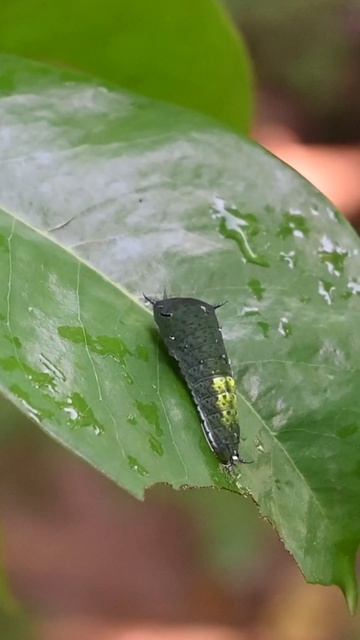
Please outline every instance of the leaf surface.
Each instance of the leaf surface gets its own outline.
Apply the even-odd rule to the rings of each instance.
[[[360,460],[359,351],[359,240],[352,228],[309,183],[265,151],[197,114],[101,86],[81,77],[16,59],[2,58],[0,82],[1,160],[0,185],[0,383],[3,391],[50,434],[139,497],[147,486],[164,481],[175,487],[212,485],[250,493],[276,528],[309,581],[340,585],[353,609],[356,601],[355,557],[359,539]],[[200,297],[210,302],[229,301],[218,313],[239,389],[239,407],[242,436],[241,454],[255,464],[241,466],[235,482],[224,473],[204,441],[196,411],[181,377],[159,343],[151,315],[142,302],[142,292],[160,296],[165,286],[171,295]]]

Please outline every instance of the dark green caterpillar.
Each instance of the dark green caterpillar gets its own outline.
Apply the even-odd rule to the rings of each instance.
[[[220,305],[214,306],[200,300],[191,298],[168,298],[157,300],[144,296],[153,306],[154,318],[158,326],[160,334],[170,354],[178,361],[180,368],[195,401],[202,420],[203,430],[209,445],[220,461],[230,467],[239,462],[245,462],[240,458],[238,450],[240,437],[237,410],[236,385],[234,380],[215,311]]]

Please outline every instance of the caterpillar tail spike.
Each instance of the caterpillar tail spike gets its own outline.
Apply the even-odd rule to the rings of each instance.
[[[226,300],[222,302],[214,305],[213,306],[214,311],[222,307],[228,303],[228,301]]]

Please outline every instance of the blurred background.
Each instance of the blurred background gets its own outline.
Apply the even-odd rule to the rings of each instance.
[[[257,111],[253,134],[255,139],[302,174],[330,199],[352,222],[356,228],[360,229],[360,3],[356,0],[316,0],[310,3],[299,0],[252,3],[248,0],[226,0],[225,5],[230,11],[236,24],[245,36],[252,58],[257,86],[256,107]]]
[[[0,576],[0,592],[4,614],[0,619],[0,637],[7,640],[28,638],[27,617],[34,622],[33,638],[44,640],[133,640],[158,638],[197,640],[358,640],[360,632],[360,619],[349,617],[338,589],[307,585],[269,524],[260,519],[252,501],[210,490],[179,492],[160,486],[148,492],[145,503],[138,502],[42,434],[37,427],[18,416],[16,430],[6,430],[7,419],[14,410],[7,403],[2,408],[0,462],[0,505],[2,521],[2,552],[7,576]],[[360,3],[355,0],[291,0],[255,3],[250,0],[226,0],[225,4],[248,44],[255,72],[257,113],[252,136],[314,183],[346,214],[356,228],[360,229]],[[18,620],[16,628],[11,621],[12,611]],[[16,600],[8,592],[7,580]]]

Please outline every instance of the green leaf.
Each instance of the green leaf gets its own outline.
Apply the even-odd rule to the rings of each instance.
[[[250,66],[245,44],[216,0],[183,0],[176,2],[164,0],[65,0],[56,3],[51,0],[2,0],[1,8],[0,35],[1,51],[56,63],[86,72],[145,95],[182,105],[210,115],[241,132],[249,132],[252,107],[252,94]]]
[[[6,606],[0,606],[0,629],[1,637],[7,640],[35,640],[35,632],[33,628],[33,624],[27,614],[21,608],[15,601],[11,609],[10,610],[7,603]],[[0,589],[0,595],[3,596],[3,588],[1,584]]]
[[[185,485],[226,487],[253,495],[263,515],[273,522],[285,544],[299,564],[308,581],[341,586],[353,610],[356,602],[355,556],[359,540],[360,451],[359,360],[359,238],[325,198],[295,172],[256,145],[229,132],[197,114],[102,87],[86,79],[24,61],[3,58],[0,85],[7,89],[0,100],[1,137],[0,290],[0,384],[4,392],[49,433],[137,496],[154,483],[166,482],[177,488]],[[160,296],[165,285],[170,294],[197,296],[210,302],[229,301],[218,313],[238,384],[243,456],[255,464],[241,466],[235,481],[228,477],[204,442],[198,416],[183,381],[160,345],[151,315],[142,302],[142,292]]]
[[[0,630],[1,638],[6,638],[6,640],[34,640],[33,626],[29,618],[18,602],[15,598],[12,593],[2,566],[3,561],[1,548],[0,585]],[[1,544],[2,547],[2,539]]]

